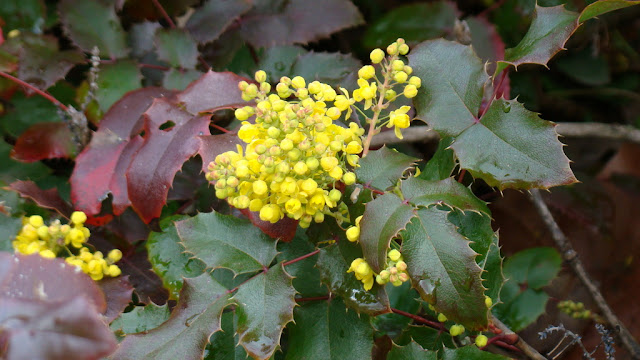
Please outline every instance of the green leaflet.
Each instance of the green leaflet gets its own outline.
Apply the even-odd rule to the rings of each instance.
[[[418,159],[409,156],[384,146],[380,149],[375,151],[371,151],[368,155],[361,159],[359,163],[360,167],[356,168],[355,172],[359,183],[365,184],[381,190],[385,190],[390,187],[395,185],[402,176],[406,170],[413,166]]]
[[[158,58],[170,64],[171,66],[186,69],[194,69],[197,63],[198,53],[197,44],[189,34],[185,30],[179,29],[158,29],[155,34],[154,41],[157,47]]]
[[[289,336],[289,346],[285,359],[349,360],[370,359],[373,346],[373,332],[368,315],[358,315],[355,311],[347,309],[341,299],[337,298],[329,301],[312,302],[304,304],[297,308],[294,315],[295,324],[290,327]]]
[[[110,329],[118,334],[126,335],[136,333],[149,331],[159,326],[169,318],[170,312],[167,303],[161,306],[151,303],[145,306],[137,306],[130,312],[123,313],[110,324]]]
[[[428,181],[413,177],[411,177],[401,182],[400,189],[405,199],[415,206],[427,206],[435,204],[443,204],[449,207],[465,211],[472,211],[485,214],[490,216],[490,211],[485,202],[477,198],[470,189],[459,183],[454,179],[450,177],[439,181]]]
[[[414,341],[412,341],[405,346],[399,346],[393,343],[393,347],[387,356],[387,360],[412,360],[416,359],[431,360],[436,360],[438,359],[436,351],[424,350],[419,344]]]
[[[423,299],[433,305],[440,312],[444,313],[449,319],[461,324],[470,329],[478,329],[486,327],[488,320],[488,313],[484,300],[484,289],[481,278],[481,269],[476,263],[475,259],[477,255],[470,247],[469,240],[458,233],[458,228],[448,220],[449,212],[441,210],[435,207],[417,209],[417,216],[412,219],[403,233],[402,253],[413,284]]]
[[[456,162],[454,152],[449,147],[453,139],[449,137],[445,137],[439,141],[438,147],[432,158],[427,163],[421,173],[416,177],[420,179],[432,181],[445,179],[451,176],[456,166]]]

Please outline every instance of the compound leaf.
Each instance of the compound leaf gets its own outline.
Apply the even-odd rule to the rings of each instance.
[[[327,360],[336,359],[345,360],[370,359],[373,346],[372,336],[373,332],[368,315],[358,315],[355,311],[347,309],[341,299],[337,298],[330,301],[309,302],[295,309],[294,316],[295,323],[290,327],[286,359],[310,359]]]
[[[427,181],[415,177],[411,177],[401,182],[400,189],[405,199],[416,206],[428,206],[434,204],[443,204],[459,210],[480,212],[490,216],[490,211],[485,202],[476,197],[471,190],[450,177],[443,180],[435,181]]]
[[[398,180],[402,177],[405,171],[414,166],[418,159],[409,156],[384,146],[378,150],[372,151],[360,160],[360,166],[355,171],[359,182],[368,185],[372,186],[378,189],[384,190],[397,184]]]
[[[239,342],[251,357],[258,359],[269,359],[279,345],[281,334],[286,324],[293,320],[293,310],[296,305],[294,298],[296,292],[292,285],[292,277],[286,273],[281,263],[256,276],[241,286],[232,299],[238,304],[236,308],[237,322],[237,332],[239,336]]]
[[[195,68],[198,57],[198,53],[197,44],[185,30],[179,29],[158,29],[155,34],[154,39],[157,49],[158,58],[168,63],[172,66],[187,69]]]
[[[123,97],[128,92],[140,88],[142,76],[136,63],[130,60],[124,60],[111,64],[107,64],[100,66],[100,74],[97,80],[98,88],[95,95],[101,111],[106,112],[115,103]]]
[[[177,232],[186,250],[205,263],[208,268],[227,268],[238,274],[257,271],[269,266],[276,255],[276,242],[246,220],[242,220],[232,216],[212,212],[210,213],[201,213],[191,218],[176,222]]]
[[[477,255],[470,247],[470,241],[458,233],[457,227],[448,220],[449,212],[441,210],[435,207],[417,209],[417,216],[412,219],[403,233],[402,253],[413,284],[423,299],[433,305],[437,311],[444,313],[448,318],[461,324],[470,329],[480,329],[486,327],[488,322],[487,309],[484,300],[484,289],[481,277],[482,269],[476,264],[475,259]]]
[[[110,326],[111,330],[120,335],[125,335],[149,331],[159,326],[170,318],[170,311],[168,305],[166,304],[159,306],[153,303],[151,303],[145,306],[137,306],[129,312],[122,314],[111,323]]]
[[[453,139],[450,137],[445,137],[439,141],[438,147],[432,158],[427,162],[422,172],[418,175],[416,177],[420,179],[432,181],[445,179],[451,176],[456,166],[456,162],[454,152],[449,147]]]

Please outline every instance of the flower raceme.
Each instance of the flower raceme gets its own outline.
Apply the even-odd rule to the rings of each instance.
[[[121,269],[114,263],[121,259],[122,253],[117,248],[108,253],[106,260],[100,250],[93,253],[84,245],[90,236],[90,230],[83,226],[87,218],[83,212],[76,211],[72,213],[69,224],[62,225],[58,219],[48,225],[44,225],[44,219],[37,214],[23,219],[23,226],[12,244],[15,251],[24,255],[37,254],[46,258],[54,258],[63,253],[67,254],[66,262],[76,266],[97,281],[106,276],[115,277],[121,275]]]

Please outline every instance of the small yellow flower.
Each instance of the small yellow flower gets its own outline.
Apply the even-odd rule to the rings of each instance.
[[[401,108],[390,113],[390,120],[386,127],[394,127],[394,131],[396,135],[399,139],[403,139],[400,129],[408,128],[410,124],[410,118],[406,113],[410,110],[410,106],[402,106]]]
[[[385,55],[383,51],[381,49],[377,48],[370,53],[370,57],[371,61],[373,64],[377,64],[381,62],[384,59]]]

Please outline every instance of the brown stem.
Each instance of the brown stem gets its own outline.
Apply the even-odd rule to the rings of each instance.
[[[382,111],[382,107],[384,103],[385,95],[386,90],[389,85],[390,76],[388,71],[391,66],[391,60],[390,60],[386,70],[385,80],[380,90],[380,96],[377,105],[375,106],[376,110],[375,109],[373,117],[370,121],[369,130],[367,134],[367,137],[364,143],[362,157],[364,157],[368,154],[370,147],[372,139],[375,133],[375,128],[378,121],[379,116]]]
[[[4,72],[0,71],[0,76],[4,77],[14,82],[26,87],[42,96],[58,107],[62,110],[66,112],[68,111],[68,107],[56,99],[51,95],[46,92],[41,90],[26,82],[20,79],[10,75]]]
[[[442,331],[448,332],[448,331],[444,326],[442,323],[437,322],[429,320],[424,318],[398,309],[392,308],[391,307],[391,311],[394,313],[410,318],[415,321],[421,323],[425,324],[435,329]]]
[[[524,341],[521,337],[518,336],[518,339],[513,345],[521,351],[527,356],[532,359],[537,360],[546,360],[546,358],[542,355],[530,345]],[[517,335],[509,328],[503,323],[499,319],[492,315],[491,322],[501,330],[505,333],[501,336],[509,337],[508,336]]]
[[[611,327],[618,330],[618,336],[624,346],[629,352],[634,359],[640,359],[640,346],[628,330],[615,314],[606,301],[600,291],[591,279],[573,247],[554,219],[550,211],[541,196],[539,190],[535,189],[530,192],[531,198],[538,212],[549,230],[556,244],[561,251],[564,259],[571,267],[574,272],[585,286],[606,320]]]
[[[283,264],[283,266],[287,266],[297,262],[305,259],[314,255],[318,254],[320,250],[318,248],[317,250],[299,257],[295,259],[288,261]]]

